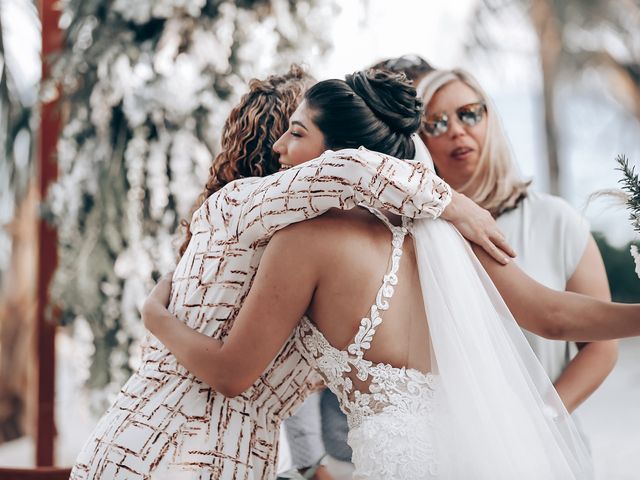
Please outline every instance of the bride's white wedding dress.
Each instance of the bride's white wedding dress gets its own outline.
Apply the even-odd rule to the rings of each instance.
[[[497,291],[468,246],[456,230],[445,221],[414,222],[404,219],[401,227],[393,226],[382,213],[372,210],[392,231],[391,267],[384,278],[368,317],[361,320],[358,332],[345,351],[332,346],[309,318],[302,319],[295,336],[301,351],[323,376],[328,386],[336,395],[349,423],[348,443],[353,448],[354,480],[423,480],[436,478],[450,480],[583,480],[592,478],[592,470],[584,447],[567,412]],[[428,338],[423,342],[431,356],[431,372],[370,361],[366,354],[394,294],[404,237],[410,230],[413,236],[423,298],[428,317]]]
[[[371,209],[393,232],[391,266],[384,278],[368,317],[362,320],[357,334],[346,350],[339,350],[332,346],[307,317],[302,320],[297,337],[302,344],[301,349],[307,352],[325,379],[329,388],[336,394],[347,417],[349,428],[348,442],[353,452],[352,460],[355,466],[354,479],[422,479],[437,478],[437,458],[435,451],[437,444],[434,438],[433,417],[437,376],[414,369],[394,367],[387,363],[375,363],[364,358],[393,295],[405,236],[410,226],[408,220],[404,218],[402,227],[392,225],[387,218],[376,210]]]

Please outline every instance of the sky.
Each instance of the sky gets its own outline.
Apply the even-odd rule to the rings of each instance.
[[[384,58],[398,56],[408,53],[422,54],[434,65],[445,67],[459,61],[462,55],[462,43],[464,39],[464,32],[457,27],[466,23],[476,0],[459,0],[446,2],[401,0],[392,2],[381,0],[366,0],[362,2],[341,2],[342,11],[332,26],[332,38],[336,48],[327,56],[323,71],[329,77],[339,77],[355,69],[362,68]]]

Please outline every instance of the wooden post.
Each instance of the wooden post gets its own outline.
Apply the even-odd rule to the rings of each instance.
[[[54,462],[54,447],[55,427],[54,423],[55,345],[56,320],[50,307],[49,294],[49,286],[54,272],[57,266],[57,238],[55,230],[40,218],[38,246],[39,255],[38,266],[36,335],[37,387],[36,466],[52,466]],[[57,179],[56,145],[60,129],[60,119],[56,99],[47,98],[41,105],[38,158],[40,199],[46,199],[49,185]],[[40,14],[42,25],[42,86],[50,76],[49,61],[51,54],[60,50],[62,43],[62,35],[58,27],[60,15],[54,0],[40,0]]]

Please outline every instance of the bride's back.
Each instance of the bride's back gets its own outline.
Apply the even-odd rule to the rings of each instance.
[[[301,320],[295,336],[310,363],[322,374],[328,387],[337,397],[349,425],[348,442],[352,449],[352,459],[355,466],[354,478],[385,479],[389,478],[420,479],[432,478],[436,471],[435,453],[438,447],[433,432],[435,405],[438,381],[437,376],[430,373],[430,359],[428,331],[412,239],[399,227],[391,227],[368,211],[360,208],[347,212],[331,212],[319,218],[301,223],[296,239],[305,244],[305,255],[309,255],[315,287],[307,318]]]
[[[353,342],[363,318],[371,318],[371,307],[376,304],[376,299],[384,278],[391,271],[392,233],[389,227],[368,210],[358,208],[350,211],[333,211],[309,222],[309,233],[315,236],[320,262],[320,279],[308,312],[309,316],[331,345],[343,351]],[[405,235],[402,244],[402,253],[397,271],[397,284],[393,286],[393,295],[386,291],[383,300],[390,296],[388,310],[380,310],[381,324],[376,328],[371,345],[364,353],[364,358],[375,363],[385,363],[397,367],[406,367],[426,372],[430,371],[430,359],[428,329],[416,263],[413,241],[410,235]],[[392,223],[400,225],[400,218],[391,218]]]

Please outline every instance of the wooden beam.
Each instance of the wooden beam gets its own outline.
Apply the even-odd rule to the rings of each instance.
[[[39,245],[37,299],[36,339],[37,377],[36,466],[52,466],[54,462],[54,449],[55,427],[54,421],[55,381],[55,345],[56,319],[53,314],[49,297],[49,286],[57,265],[57,236],[54,228],[40,218],[39,223]],[[47,103],[41,103],[41,113],[38,156],[40,198],[45,199],[50,185],[57,179],[56,147],[60,128],[60,120],[57,100],[48,99]],[[49,62],[52,53],[59,51],[62,45],[62,35],[58,27],[60,15],[56,2],[52,0],[40,0],[40,14],[42,26],[42,86],[50,76],[50,67]]]
[[[71,468],[59,468],[47,467],[31,469],[11,468],[4,468],[0,467],[0,480],[68,480],[71,472]]]

